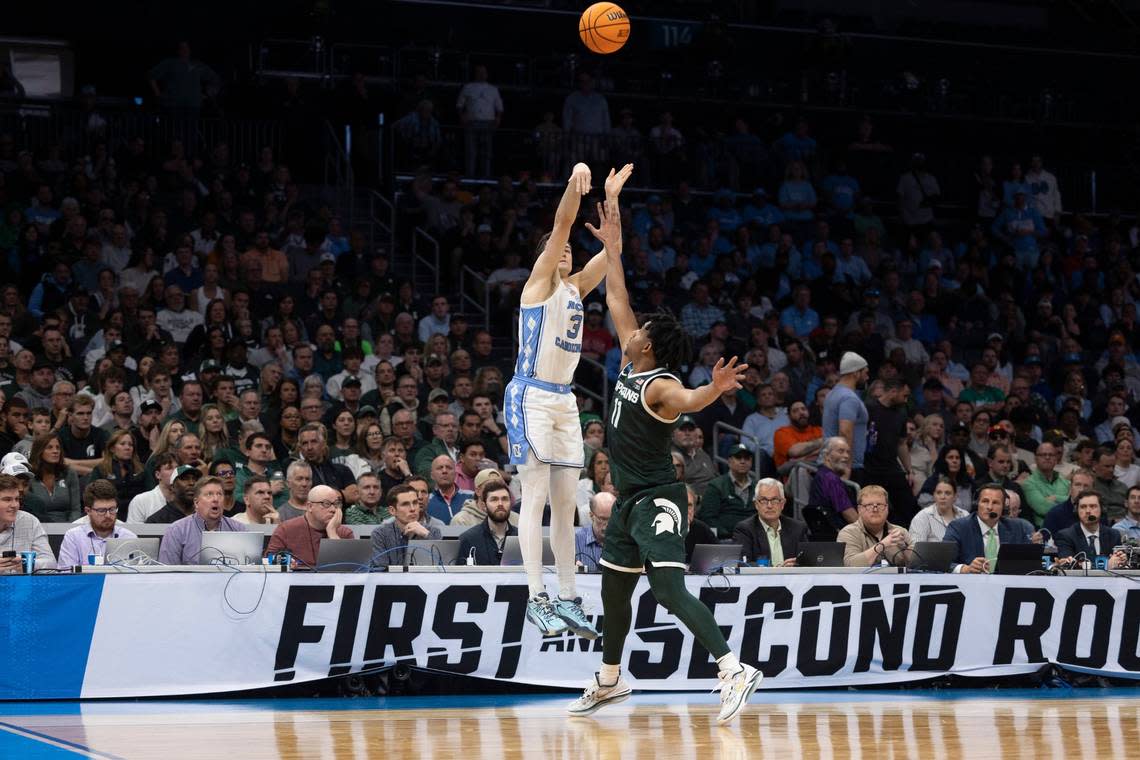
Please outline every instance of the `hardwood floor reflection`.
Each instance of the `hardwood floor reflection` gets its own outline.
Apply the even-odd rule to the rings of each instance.
[[[7,722],[121,758],[241,757],[245,760],[260,758],[371,758],[393,756],[421,760],[551,760],[558,757],[579,760],[703,760],[867,758],[873,760],[900,758],[1024,758],[1119,757],[1140,744],[1140,699],[1115,696],[1101,699],[1079,695],[1072,699],[1003,699],[999,691],[991,698],[946,699],[862,697],[857,692],[834,695],[846,701],[777,701],[779,694],[752,703],[738,723],[727,728],[717,726],[715,695],[691,695],[667,704],[650,694],[584,719],[569,719],[562,714],[564,702],[543,698],[533,703],[506,707],[395,709],[289,710],[287,702],[274,703],[278,709],[240,705],[211,706],[198,704],[184,714],[169,706],[149,713],[143,704],[119,714],[105,706],[83,709],[82,715],[9,717]]]

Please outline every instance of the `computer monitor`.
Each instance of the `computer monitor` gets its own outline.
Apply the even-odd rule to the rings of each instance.
[[[111,538],[106,540],[104,559],[105,564],[127,564],[149,561],[157,561],[159,556],[160,538],[156,537],[139,538]]]
[[[996,566],[994,573],[1000,575],[1025,575],[1043,569],[1042,560],[1044,549],[1041,544],[1001,544],[999,548]]]
[[[370,539],[338,539],[324,538],[320,541],[317,560],[317,570],[323,572],[369,572],[374,550]]]
[[[432,565],[440,565],[449,566],[463,563],[458,557],[460,541],[456,539],[434,540],[416,540],[408,541],[407,560],[409,565],[419,566]]]
[[[500,566],[521,566],[523,562],[522,554],[518,536],[508,536],[506,538]],[[551,546],[549,537],[545,537],[543,541],[542,565],[552,565],[555,563],[554,554]]]
[[[932,542],[915,542],[908,565],[909,570],[924,572],[950,572],[956,553],[957,548],[956,544],[949,542]]]
[[[839,542],[806,542],[801,544],[800,550],[797,556],[797,565],[803,567],[844,567],[844,544]]]
[[[739,544],[696,544],[689,565],[689,571],[694,574],[706,574],[727,568],[734,568],[741,562],[743,554],[743,546]]]
[[[264,537],[261,532],[236,531],[204,531],[202,535],[202,547],[197,558],[198,564],[207,565],[214,564],[237,565],[248,565],[261,564]]]

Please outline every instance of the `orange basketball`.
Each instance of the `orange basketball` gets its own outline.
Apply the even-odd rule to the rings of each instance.
[[[629,40],[630,26],[628,16],[622,8],[611,2],[598,2],[586,9],[580,17],[579,32],[581,40],[591,51],[601,54],[610,54],[620,49]]]

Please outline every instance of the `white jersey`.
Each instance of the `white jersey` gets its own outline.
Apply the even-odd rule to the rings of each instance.
[[[572,284],[561,282],[550,297],[540,304],[532,305],[522,304],[520,308],[519,333],[519,352],[514,375],[561,385],[571,385],[580,356],[582,344],[581,335],[584,313],[579,292]]]

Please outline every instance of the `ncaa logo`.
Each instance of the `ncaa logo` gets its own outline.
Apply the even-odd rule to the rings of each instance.
[[[665,498],[656,498],[653,503],[661,510],[653,518],[652,525],[655,530],[654,535],[665,533],[675,533],[680,536],[681,513],[677,505]]]
[[[521,444],[516,443],[512,445],[513,450],[513,454],[516,458],[522,456]]]

